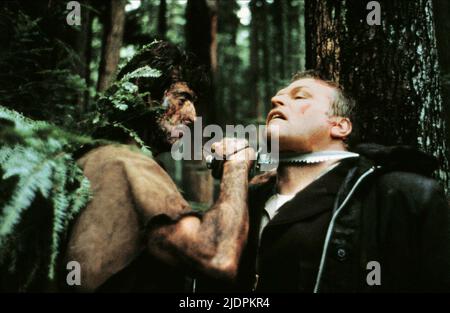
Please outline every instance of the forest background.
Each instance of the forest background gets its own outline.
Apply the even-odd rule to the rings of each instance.
[[[46,120],[71,130],[77,130],[77,122],[94,109],[95,98],[113,82],[117,70],[141,47],[157,39],[168,40],[179,45],[197,57],[207,70],[212,84],[197,109],[205,124],[262,124],[270,108],[270,98],[290,81],[292,74],[303,69],[320,69],[341,84],[357,100],[356,123],[361,141],[388,145],[407,144],[438,157],[440,170],[436,175],[448,192],[450,188],[450,0],[389,1],[343,0],[113,0],[80,0],[80,21],[70,22],[68,16],[73,10],[68,1],[38,0],[33,1],[3,1],[0,11],[0,104],[18,111],[34,119]],[[207,205],[213,202],[218,182],[213,179],[202,161],[175,161],[167,154],[160,157],[168,171],[189,200]]]

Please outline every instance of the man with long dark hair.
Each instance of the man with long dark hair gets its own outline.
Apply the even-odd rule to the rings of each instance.
[[[247,188],[251,149],[245,148],[245,142],[234,140],[223,141],[215,146],[215,151],[220,155],[230,155],[234,151],[240,150],[225,161],[219,200],[207,211],[201,215],[191,208],[167,173],[148,154],[157,154],[168,150],[180,137],[179,127],[193,122],[196,117],[194,104],[200,88],[198,84],[200,72],[194,70],[185,54],[176,47],[165,42],[154,42],[138,53],[119,73],[117,81],[98,102],[98,111],[91,121],[95,137],[120,140],[124,145],[107,145],[92,149],[81,157],[78,162],[91,183],[93,198],[77,219],[73,227],[65,256],[66,262],[75,261],[81,265],[81,286],[74,286],[83,291],[153,291],[157,292],[186,291],[185,274],[209,275],[221,279],[232,279],[236,274],[238,261],[247,236]]]

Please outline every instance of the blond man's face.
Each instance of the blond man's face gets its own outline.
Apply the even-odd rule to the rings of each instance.
[[[279,91],[272,99],[272,109],[267,116],[266,123],[269,137],[277,131],[279,135],[279,143],[280,151],[305,152],[318,151],[328,144],[331,139],[331,135],[330,131],[332,126],[330,119],[331,115],[331,104],[335,96],[335,90],[331,87],[320,81],[312,78],[304,78],[295,81],[285,88]]]

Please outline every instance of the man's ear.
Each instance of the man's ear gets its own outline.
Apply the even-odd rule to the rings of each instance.
[[[352,125],[351,121],[347,118],[343,117],[334,117],[332,121],[332,125],[330,131],[331,137],[334,139],[340,139],[344,140],[348,137],[352,130]]]

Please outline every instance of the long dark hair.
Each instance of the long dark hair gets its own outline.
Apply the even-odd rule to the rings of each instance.
[[[197,95],[207,87],[208,81],[203,68],[197,64],[194,58],[175,45],[165,41],[155,41],[145,46],[132,57],[118,72],[116,83],[111,86],[99,100],[97,104],[98,119],[102,120],[98,127],[92,135],[96,138],[109,139],[122,142],[129,140],[132,132],[147,143],[149,140],[153,144],[164,145],[164,139],[157,123],[159,117],[164,111],[161,103],[165,91],[173,84],[177,82],[185,82]],[[145,67],[160,71],[158,76],[151,75],[129,79],[131,83],[139,89],[136,91],[124,92],[121,83],[127,75]],[[117,107],[117,102],[124,103],[121,107]],[[158,147],[164,149],[168,147]]]

